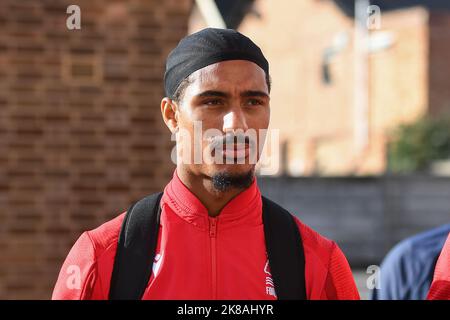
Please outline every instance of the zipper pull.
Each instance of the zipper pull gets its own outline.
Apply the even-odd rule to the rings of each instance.
[[[210,216],[209,220],[210,218],[210,231],[209,229],[210,233],[210,237],[216,238],[214,237],[216,237],[217,229],[217,218],[211,218]]]

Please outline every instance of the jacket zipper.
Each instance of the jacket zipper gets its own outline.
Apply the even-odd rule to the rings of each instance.
[[[211,278],[212,288],[212,297],[213,299],[217,299],[217,268],[216,251],[216,247],[217,225],[217,219],[219,218],[209,217],[209,235],[211,240],[210,245],[211,243],[211,264],[212,268],[211,272],[212,280]]]

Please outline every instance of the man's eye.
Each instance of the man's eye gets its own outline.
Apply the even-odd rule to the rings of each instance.
[[[257,99],[250,99],[247,101],[247,105],[254,106],[261,105],[264,103],[261,100]]]
[[[222,100],[218,99],[210,99],[212,100],[208,100],[204,101],[204,104],[207,105],[213,106],[217,105],[221,105],[222,104]]]

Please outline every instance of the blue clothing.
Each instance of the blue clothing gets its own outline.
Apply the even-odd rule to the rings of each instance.
[[[372,300],[425,300],[433,278],[435,265],[445,242],[450,231],[450,223],[442,226],[419,234],[403,240],[392,249],[385,258],[381,265],[379,281],[380,285],[379,289],[372,290]]]

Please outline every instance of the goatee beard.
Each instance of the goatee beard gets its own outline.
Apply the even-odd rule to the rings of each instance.
[[[211,179],[212,179],[213,186],[216,190],[220,192],[224,192],[228,191],[233,188],[240,189],[246,189],[252,184],[254,176],[254,172],[251,170],[246,173],[240,174],[233,174],[225,172],[218,173],[213,175]]]

